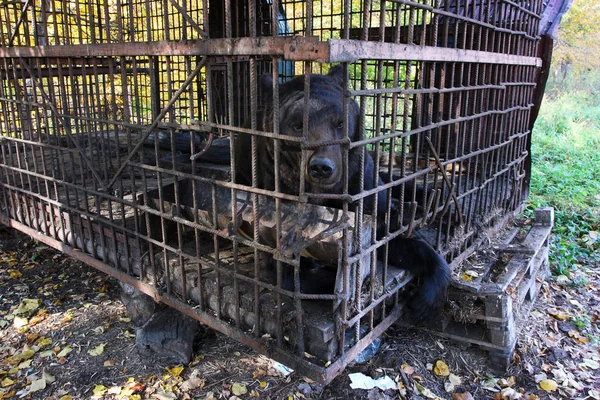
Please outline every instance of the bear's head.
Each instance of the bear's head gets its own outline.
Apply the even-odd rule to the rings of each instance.
[[[344,102],[346,89],[345,82],[346,69],[339,65],[333,67],[327,75],[310,74],[309,101],[305,102],[305,76],[298,76],[284,83],[279,86],[279,132],[283,135],[302,137],[304,133],[304,120],[305,108],[308,107],[308,143],[339,142],[315,147],[309,146],[304,174],[308,192],[317,193],[341,193],[343,185],[342,180],[344,147],[338,140],[345,138],[344,127]],[[284,166],[300,171],[301,165],[301,153],[299,145],[287,143],[282,147],[282,163],[291,164]],[[351,98],[348,102],[348,131],[351,140],[357,140],[359,107]],[[262,82],[263,90],[267,97],[264,116],[274,116],[271,96],[273,84],[271,75],[265,75]],[[273,118],[266,117],[263,121],[265,131],[273,131]],[[299,181],[296,175],[296,181],[289,183],[298,186]],[[351,151],[351,157],[357,151]]]

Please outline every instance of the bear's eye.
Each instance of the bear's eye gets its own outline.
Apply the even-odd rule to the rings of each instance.
[[[343,120],[342,120],[338,122],[336,128],[338,129],[342,129],[344,125],[344,124]]]
[[[296,131],[301,132],[303,129],[303,124],[300,120],[299,122],[296,122],[292,123],[291,127]]]

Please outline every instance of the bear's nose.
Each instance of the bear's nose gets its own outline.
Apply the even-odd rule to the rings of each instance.
[[[318,179],[326,179],[332,176],[334,171],[335,166],[331,159],[320,157],[315,157],[310,160],[309,166],[309,172],[311,177]]]

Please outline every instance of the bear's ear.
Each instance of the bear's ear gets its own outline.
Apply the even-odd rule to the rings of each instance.
[[[263,92],[263,93],[271,95],[273,88],[273,81],[272,74],[268,73],[264,73],[261,78],[261,84]]]
[[[339,64],[332,67],[327,75],[327,76],[331,78],[333,82],[339,86],[343,87],[344,85],[344,79],[346,75],[346,68],[341,64]]]

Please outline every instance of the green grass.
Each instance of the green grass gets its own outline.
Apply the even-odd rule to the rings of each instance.
[[[542,106],[533,134],[532,145],[533,166],[532,171],[531,193],[528,202],[528,209],[532,210],[538,207],[551,206],[555,208],[556,219],[551,259],[555,273],[570,276],[572,271],[585,267],[600,266],[600,242],[594,234],[600,231],[600,91],[595,83],[600,82],[600,73],[588,73],[566,82],[550,82]]]

